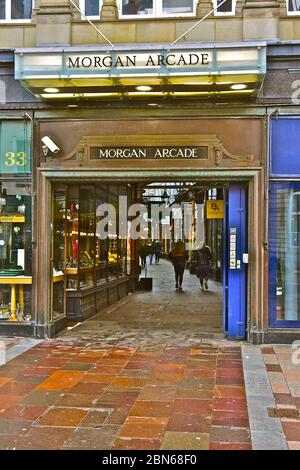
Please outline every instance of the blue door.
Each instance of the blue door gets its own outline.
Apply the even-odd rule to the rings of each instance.
[[[248,252],[247,245],[247,188],[240,184],[230,184],[225,199],[224,224],[223,281],[223,321],[224,331],[228,333],[228,339],[235,340],[246,339],[247,315],[247,256]]]

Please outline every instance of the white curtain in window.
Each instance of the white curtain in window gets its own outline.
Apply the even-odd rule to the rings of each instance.
[[[300,0],[290,0],[289,3],[289,11],[294,11],[292,12],[299,11],[300,11]]]

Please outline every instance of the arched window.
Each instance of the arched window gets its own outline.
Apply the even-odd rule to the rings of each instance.
[[[0,22],[7,22],[11,21],[15,22],[22,21],[30,21],[32,13],[32,0],[0,0]]]
[[[300,13],[300,0],[287,0],[287,2],[288,14],[293,15],[299,15]]]

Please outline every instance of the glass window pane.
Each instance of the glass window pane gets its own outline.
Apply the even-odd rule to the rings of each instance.
[[[228,0],[219,7],[217,11],[220,12],[229,13],[227,12],[232,12],[233,8],[233,4],[232,0]],[[220,5],[223,1],[224,0],[217,0],[217,5]]]
[[[142,15],[153,14],[153,0],[123,0],[122,3],[122,15]]]
[[[31,292],[30,281],[32,264],[31,229],[31,206],[30,187],[24,183],[18,182],[0,182],[0,277],[4,282],[0,282],[0,319],[23,320],[31,320]],[[11,278],[13,282],[8,282]]]
[[[288,8],[290,12],[299,12],[300,10],[300,0],[289,0],[288,4]]]
[[[14,19],[29,19],[31,18],[32,10],[32,0],[11,0],[11,18]]]
[[[162,0],[162,9],[164,14],[177,14],[179,15],[183,13],[192,13],[193,11],[193,7],[194,3],[193,0]]]
[[[275,317],[277,321],[283,320],[294,321],[300,321],[300,182],[294,182],[290,183],[284,182],[280,183],[272,183],[270,195],[270,218],[269,222],[270,236],[270,285],[273,309],[276,310]]]
[[[65,239],[66,217],[66,195],[64,189],[54,189],[53,212],[53,238],[52,242],[53,274],[53,301],[52,318],[54,318],[64,314],[65,307],[64,302],[64,288],[65,252]]]
[[[99,0],[85,0],[85,15],[88,16],[97,16],[97,18],[100,14],[100,11]]]
[[[95,246],[96,241],[95,238],[95,195],[93,186],[86,186],[80,185],[80,198],[79,235],[79,286],[81,290],[93,287],[94,283]]]
[[[0,0],[0,20],[3,19],[5,19],[5,0]]]

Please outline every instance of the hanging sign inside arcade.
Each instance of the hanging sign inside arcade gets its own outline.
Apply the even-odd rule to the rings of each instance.
[[[155,160],[178,159],[208,159],[208,146],[196,146],[194,147],[109,147],[105,148],[101,147],[92,147],[90,151],[90,160],[115,160],[122,159],[141,160],[150,159]]]
[[[206,206],[207,214],[206,212],[207,218],[208,219],[223,219],[224,217],[224,201],[222,200],[208,200]]]

